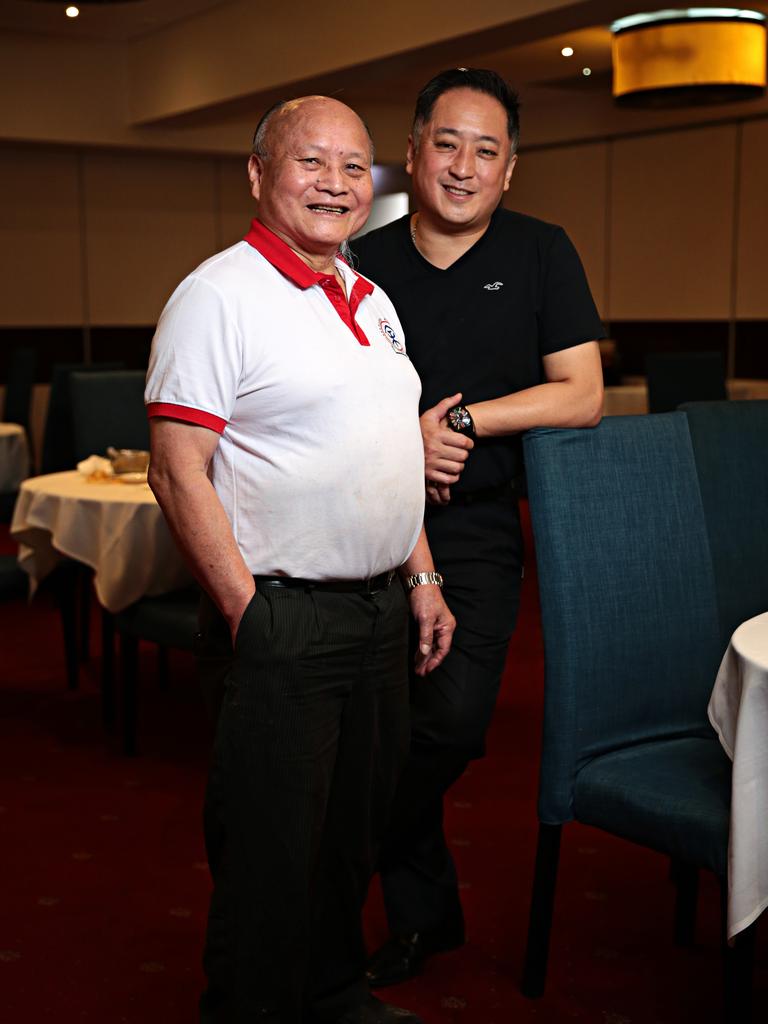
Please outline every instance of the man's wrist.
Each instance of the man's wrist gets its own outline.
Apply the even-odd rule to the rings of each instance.
[[[407,592],[409,593],[417,587],[428,585],[434,585],[442,589],[444,581],[442,575],[434,571],[426,571],[403,576],[403,582]]]
[[[466,406],[462,405],[456,405],[447,411],[447,420],[449,428],[454,432],[468,437],[474,440],[476,436],[476,429],[472,414]]]

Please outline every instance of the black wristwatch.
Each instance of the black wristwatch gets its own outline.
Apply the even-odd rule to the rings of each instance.
[[[472,417],[467,408],[461,405],[457,405],[448,410],[447,415],[448,425],[451,430],[469,437],[473,439],[476,437],[475,426]]]

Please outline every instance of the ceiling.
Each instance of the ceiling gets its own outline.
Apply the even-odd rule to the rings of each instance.
[[[88,38],[118,41],[136,38],[220,5],[227,0],[133,0],[129,2],[89,3],[85,0],[80,4],[73,0],[0,0],[0,30],[57,34],[70,38]],[[70,2],[80,7],[80,16],[71,20],[64,13]]]
[[[554,99],[563,92],[607,90],[611,67],[611,38],[606,19],[604,23],[553,35],[539,27],[540,37],[497,49],[499,34],[491,32],[482,34],[482,43],[473,37],[447,39],[441,48],[405,51],[398,55],[295,83],[297,91],[333,92],[352,102],[411,104],[417,91],[431,75],[452,64],[495,68],[527,97],[551,95]],[[156,31],[226,4],[226,0],[140,0],[103,4],[82,4],[80,17],[70,20],[64,15],[65,0],[0,0],[0,30],[57,35],[63,39],[91,39],[117,42],[151,36]],[[222,104],[214,104],[178,118],[178,125],[230,120],[254,109],[253,94]],[[285,83],[274,90],[258,95],[262,106],[283,96],[292,83]],[[620,5],[624,11],[662,6],[657,2],[644,5],[610,3],[601,10],[617,12]],[[763,0],[751,6],[768,13],[768,0]],[[560,55],[564,46],[573,47],[574,54],[567,58]],[[591,69],[587,77],[584,68]]]

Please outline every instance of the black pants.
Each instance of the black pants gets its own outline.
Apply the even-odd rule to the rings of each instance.
[[[451,651],[443,664],[426,678],[411,678],[411,709],[412,735],[410,756],[398,787],[389,828],[382,845],[379,867],[390,929],[395,935],[449,928],[459,939],[464,930],[455,867],[443,833],[443,796],[460,776],[470,760],[484,755],[484,738],[495,704],[518,609],[523,550],[516,498],[511,494],[507,497],[469,505],[427,507],[426,531],[437,569],[445,575],[445,599],[458,620]]]
[[[374,596],[259,586],[240,626],[233,657],[225,623],[217,615],[209,616],[202,643],[201,671],[214,678],[228,657],[229,662],[206,798],[205,829],[208,858],[214,882],[203,961],[210,986],[201,1001],[201,1021],[219,1024],[298,1024],[333,1021],[366,996],[360,916],[377,849],[408,748],[407,605],[398,581]]]

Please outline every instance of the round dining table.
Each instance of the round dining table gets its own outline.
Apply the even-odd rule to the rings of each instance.
[[[708,707],[709,717],[724,750],[733,763],[728,864],[728,935],[730,939],[754,922],[768,905],[768,739],[768,611],[744,622],[735,631],[722,661]]]
[[[29,451],[26,432],[22,425],[9,422],[0,422],[0,492],[11,492],[16,491],[29,472]]]
[[[32,589],[56,567],[63,557],[74,559],[93,568],[95,590],[101,605],[111,613],[119,612],[142,597],[159,595],[188,585],[192,578],[173,540],[154,496],[145,482],[125,482],[118,476],[97,479],[86,477],[75,470],[28,478],[21,486],[14,511],[10,532],[19,544],[18,564],[30,575]]]

